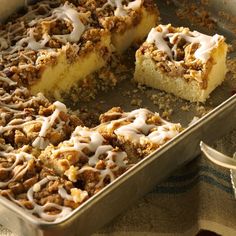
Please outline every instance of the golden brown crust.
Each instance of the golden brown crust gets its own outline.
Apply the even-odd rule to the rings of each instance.
[[[0,45],[0,49],[2,49],[0,60],[0,68],[6,76],[12,79],[22,85],[26,86],[30,86],[40,79],[43,72],[46,66],[52,66],[56,64],[58,58],[61,54],[65,54],[68,61],[68,63],[73,63],[79,58],[85,57],[90,52],[96,50],[104,58],[109,58],[109,50],[106,46],[102,46],[102,40],[110,35],[107,30],[90,27],[82,34],[79,42],[73,43],[65,42],[57,37],[50,37],[53,35],[66,35],[72,32],[73,28],[70,22],[56,18],[53,14],[54,8],[59,6],[61,1],[57,1],[53,4],[48,1],[43,1],[40,3],[29,7],[28,12],[19,18],[14,18],[7,24],[0,29],[0,35],[3,41]],[[81,22],[86,26],[94,24],[91,16],[91,12],[80,6],[76,7],[70,3],[65,3],[74,9],[77,9],[81,17]],[[42,47],[35,50],[28,47],[29,43],[24,41],[30,34],[32,32],[37,43],[38,42],[43,42],[45,35],[48,35],[49,39]]]
[[[171,49],[176,46],[175,53],[176,51],[175,59],[173,60],[163,51],[157,48],[155,44],[153,43],[144,42],[143,44],[136,53],[136,57],[142,57],[142,56],[150,58],[154,61],[157,68],[159,72],[167,75],[174,78],[183,78],[187,81],[192,80],[197,80],[202,90],[207,88],[207,81],[208,75],[212,67],[215,63],[214,58],[213,60],[214,49],[211,51],[210,58],[205,62],[195,58],[194,54],[199,47],[198,43],[193,44],[188,42],[183,38],[176,44],[176,42],[169,42],[169,37],[165,38],[165,39]],[[190,35],[191,31],[187,28],[181,27],[174,27],[168,24],[168,30],[170,34],[182,33],[186,35]],[[224,44],[224,40],[222,37],[219,41],[219,45]],[[162,32],[161,25],[156,28],[157,31]]]
[[[79,203],[72,200],[64,199],[58,192],[59,188],[62,186],[69,195],[72,189],[76,189],[74,185],[71,181],[65,180],[62,178],[56,177],[52,171],[43,167],[39,162],[35,160],[28,161],[29,166],[26,172],[15,180],[9,183],[5,188],[1,188],[0,193],[3,196],[11,200],[13,200],[19,205],[26,208],[26,209],[31,210],[34,208],[32,201],[28,199],[27,193],[29,193],[30,188],[32,188],[40,181],[44,179],[48,176],[52,176],[56,178],[49,181],[38,190],[40,191],[35,191],[33,195],[34,203],[39,205],[43,207],[47,204],[52,203],[63,207],[67,207],[73,209],[77,208],[82,202]],[[62,211],[56,207],[47,207],[44,212],[49,215],[56,215]],[[0,177],[1,181],[7,181],[11,173],[7,174],[3,172],[0,172]],[[34,214],[38,217],[41,217],[35,212]],[[8,162],[9,166],[12,162]],[[7,166],[6,161],[4,166]],[[2,166],[5,163],[1,163]],[[85,198],[83,201],[87,199]]]
[[[131,112],[126,113],[119,107],[115,107],[100,116],[100,120],[101,124],[95,128],[105,137],[105,138],[115,145],[119,147],[123,150],[128,154],[129,158],[132,162],[136,162],[138,158],[143,158],[151,153],[157,149],[171,138],[181,131],[182,129],[179,124],[175,124],[169,123],[160,118],[159,114],[151,112],[145,109],[138,109]],[[149,138],[149,135],[158,136],[159,132],[163,134],[164,140],[158,138],[156,139]],[[173,133],[169,136],[164,133],[168,132]],[[136,126],[138,123],[142,123],[141,127]],[[158,129],[158,131],[155,135],[155,133]]]
[[[99,23],[100,27],[102,27],[112,32],[119,33],[123,34],[126,30],[135,26],[140,22],[143,16],[143,8],[151,14],[156,14],[158,18],[159,16],[159,12],[156,5],[153,0],[144,0],[139,9],[130,9],[127,11],[127,15],[123,16],[115,16],[114,14],[114,10],[115,10],[112,6],[108,5],[106,5],[108,1],[106,0],[97,0],[99,1],[93,0],[82,0],[78,2],[82,6],[88,9],[93,12],[94,12],[95,16],[95,17]],[[124,0],[126,1],[122,1],[122,3],[125,7],[130,1]]]

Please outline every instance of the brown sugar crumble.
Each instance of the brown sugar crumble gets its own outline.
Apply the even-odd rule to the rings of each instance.
[[[201,1],[202,6],[198,4],[192,3],[190,5],[188,1],[182,1],[181,3],[181,7],[179,7],[176,11],[177,16],[181,19],[189,19],[192,24],[206,28],[210,30],[212,30],[216,28],[217,24],[216,20],[213,18],[210,12],[206,10],[205,6],[208,5],[209,3],[209,1],[204,1]]]

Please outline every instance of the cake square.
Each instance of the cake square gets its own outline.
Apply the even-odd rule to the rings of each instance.
[[[42,165],[37,159],[32,148],[28,146],[18,149],[9,148],[9,144],[6,149],[0,148],[0,194],[22,207],[27,211],[46,221],[56,221],[62,219],[69,214],[72,210],[76,208],[88,198],[88,192],[75,187],[72,182],[55,175],[51,170],[44,167]],[[3,144],[2,140],[0,138],[0,144]]]
[[[160,25],[152,29],[143,45],[136,51],[136,62],[134,78],[139,83],[171,93],[181,98],[194,102],[205,102],[206,100],[214,89],[223,82],[227,70],[226,67],[226,61],[227,45],[223,36],[216,34],[212,37],[195,31],[190,31],[189,28],[179,27],[174,27],[169,24],[167,25]]]
[[[119,107],[115,107],[100,116],[101,124],[95,128],[105,137],[105,138],[119,147],[123,150],[128,154],[130,160],[136,161],[150,154],[166,143],[168,141],[180,133],[182,129],[180,124],[171,123],[161,118],[158,113],[153,113],[146,109],[137,109],[130,112],[125,112]]]
[[[98,191],[126,171],[130,166],[129,160],[127,154],[116,147],[111,146],[103,137],[100,133],[85,127],[78,126],[72,134],[70,139],[63,142],[56,146],[50,145],[43,151],[39,157],[43,164],[54,171],[57,175],[62,176],[77,184],[82,189],[88,191],[89,195],[92,195]]]
[[[128,0],[82,0],[78,3],[88,9],[95,14],[99,24],[99,26],[107,30],[111,33],[111,42],[114,47],[117,53],[121,53],[128,49],[132,44],[136,43],[140,43],[147,35],[150,29],[155,26],[160,19],[160,15],[157,6],[153,0],[136,0],[132,1]]]
[[[49,1],[41,1],[35,5],[29,7],[27,13],[20,17],[14,18],[0,30],[1,40],[0,47],[2,50],[0,53],[0,68],[8,77],[22,85],[28,87],[33,94],[40,92],[44,93],[48,97],[53,97],[61,100],[63,95],[69,93],[72,88],[80,85],[89,87],[90,80],[86,78],[103,68],[106,64],[111,55],[110,33],[105,29],[93,27],[94,21],[91,16],[91,12],[82,7],[76,7],[73,3],[60,1],[51,2]]]
[[[27,88],[20,86],[9,78],[0,73],[0,87],[1,85],[0,94],[0,137],[2,137],[15,148],[21,147],[24,145],[31,145],[39,149],[43,149],[50,143],[56,145],[70,136],[75,127],[82,124],[79,118],[69,113],[66,106],[62,103],[58,101],[51,103],[46,99],[42,93],[32,96]]]

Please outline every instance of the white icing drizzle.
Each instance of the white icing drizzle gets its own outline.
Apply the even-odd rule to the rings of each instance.
[[[18,84],[7,77],[0,76],[0,81],[3,82],[7,83],[9,86],[14,86]]]
[[[113,8],[115,8],[114,13],[115,16],[126,16],[128,12],[128,10],[136,10],[140,9],[140,8],[142,4],[143,0],[135,0],[131,2],[129,2],[127,6],[123,5],[122,2],[124,1],[120,0],[107,0],[107,1],[103,6],[101,9],[103,9],[108,6],[110,5]]]
[[[85,28],[84,24],[80,21],[81,14],[77,12],[77,10],[73,8],[66,2],[63,6],[59,7],[54,10],[53,11],[53,15],[55,15],[58,19],[62,19],[66,21],[68,21],[72,23],[73,29],[71,33],[66,35],[55,35],[54,37],[60,38],[62,41],[71,42],[78,42],[85,29]]]
[[[90,130],[89,129],[84,127],[78,126],[72,134],[70,140],[63,142],[59,149],[53,150],[52,153],[55,157],[56,156],[60,153],[65,152],[76,151],[81,154],[79,155],[86,156],[89,158],[88,164],[91,166],[95,166],[99,160],[99,156],[106,154],[109,159],[111,155],[119,157],[119,155],[126,156],[126,154],[122,152],[120,152],[112,151],[113,147],[110,145],[103,144],[105,140],[99,132]],[[93,155],[89,155],[89,157],[85,152],[84,154],[83,150],[88,150],[92,153],[94,153]]]
[[[52,1],[44,1],[43,2],[37,3],[32,6],[28,6],[28,12],[22,16],[17,18],[17,21],[9,22],[5,30],[0,31],[0,50],[4,50],[10,48],[11,51],[1,52],[1,54],[12,54],[12,53],[22,49],[22,45],[18,45],[20,44],[19,42],[26,42],[28,41],[23,38],[27,38],[33,46],[39,46],[32,35],[32,37],[27,36],[26,34],[27,34],[26,30],[28,26],[32,27],[38,22],[40,22],[45,18],[52,14],[52,9],[50,5],[52,4]],[[19,43],[13,47],[9,47],[11,46],[11,42],[13,39]],[[59,1],[58,0],[54,0],[53,3],[58,2],[58,6],[59,5]],[[28,32],[28,34],[32,34],[32,32]]]
[[[24,131],[27,127],[33,126],[37,124],[41,124],[41,128],[37,138],[33,141],[32,146],[40,149],[44,149],[49,144],[49,140],[47,139],[47,135],[50,131],[53,126],[55,130],[60,131],[65,123],[65,122],[60,119],[60,112],[68,113],[66,107],[63,103],[57,101],[53,103],[55,108],[53,112],[50,116],[46,117],[40,115],[28,116],[25,117],[24,108],[30,107],[34,102],[42,101],[44,98],[42,94],[39,94],[26,100],[19,98],[17,103],[12,103],[8,104],[8,102],[12,101],[12,95],[6,93],[2,98],[0,95],[0,108],[2,108],[4,112],[1,113],[1,116],[4,120],[7,112],[13,112],[14,116],[9,123],[5,124],[3,119],[4,124],[0,128],[0,134],[15,129],[20,129]],[[12,93],[21,92],[25,92],[19,88]],[[23,117],[20,116],[23,115]]]
[[[33,214],[37,214],[41,219],[48,221],[58,221],[62,219],[68,215],[72,210],[71,208],[63,206],[53,203],[47,203],[42,206],[36,203],[34,199],[34,193],[40,192],[43,186],[49,182],[49,181],[53,181],[59,178],[55,176],[48,176],[34,184],[27,192],[27,198],[32,205],[33,209],[28,210],[30,209],[24,208],[28,211]],[[25,152],[25,148],[28,146],[24,146],[18,153],[15,153],[13,149],[6,145],[1,144],[0,147],[4,150],[0,152],[1,158],[6,158],[14,159],[14,161],[10,167],[0,167],[0,171],[8,171],[12,173],[11,178],[4,182],[2,180],[0,183],[0,188],[3,188],[7,186],[11,183],[18,180],[20,178],[26,173],[30,165],[30,160],[35,159],[33,155]],[[81,202],[88,197],[88,193],[86,191],[82,191],[76,188],[72,189],[72,195],[67,194],[63,187],[58,187],[58,193],[61,197],[70,201],[73,201],[77,203]],[[54,208],[60,210],[60,214],[51,214],[46,212],[46,209]],[[24,207],[24,205],[20,201],[15,199],[9,194],[9,198],[16,203]]]
[[[98,147],[95,153],[92,157],[89,158],[89,165],[94,166],[96,165],[99,160],[98,158],[103,154],[108,152],[109,151],[113,149],[112,146],[108,145],[101,145],[103,146],[98,146]]]
[[[36,214],[41,218],[47,221],[54,221],[56,222],[66,217],[72,210],[71,208],[63,206],[53,203],[46,203],[46,204],[42,206],[38,204],[35,202],[33,194],[34,194],[35,185],[34,184],[27,192],[27,197],[28,199],[31,203],[33,207],[31,210],[27,209],[30,213],[35,214]],[[49,181],[53,181],[58,179],[58,177],[52,176],[48,176],[38,182],[37,184],[40,189],[41,189],[43,185],[47,184]],[[60,212],[59,214],[49,214],[46,212],[45,211],[50,208],[55,208],[61,211]],[[21,205],[21,204],[19,201],[15,200],[15,202],[16,202]],[[58,192],[59,194],[59,189]]]
[[[110,179],[110,182],[114,181],[115,179],[114,171],[116,171],[121,167],[126,167],[130,166],[128,164],[127,155],[125,152],[121,152],[117,153],[114,155],[114,152],[110,151],[108,151],[108,154],[105,160],[107,164],[106,169],[104,170],[100,170],[100,180],[96,185],[96,187],[102,187],[104,184],[104,180],[108,175]]]
[[[59,114],[62,112],[67,113],[67,109],[65,105],[62,103],[58,101],[57,101],[53,103],[55,107],[55,109],[51,116],[47,117],[43,117],[43,122],[38,136],[34,141],[32,144],[33,147],[36,147],[40,149],[45,149],[49,142],[46,138],[47,133],[49,129],[53,126],[57,118],[58,120],[59,118]],[[60,123],[62,123],[61,121]]]
[[[179,134],[179,132],[174,125],[170,123],[166,123],[161,126],[157,127],[157,129],[156,130],[152,132],[147,136],[150,141],[154,143],[159,143],[157,144],[162,145],[167,141],[171,139],[177,135]]]
[[[0,134],[4,132],[9,131],[13,129],[23,129],[27,126],[29,125],[33,125],[37,123],[42,123],[42,117],[38,116],[32,116],[29,114],[27,114],[27,109],[24,108],[32,107],[33,104],[37,104],[43,102],[47,102],[46,98],[40,93],[35,96],[30,97],[27,89],[23,87],[19,87],[15,89],[13,90],[15,91],[10,91],[9,93],[2,88],[3,89],[0,89],[1,94],[0,97],[0,111],[1,109],[0,115],[1,119],[0,126]],[[11,80],[5,80],[11,84]],[[11,119],[10,122],[8,120],[7,122],[7,117]]]
[[[158,113],[152,113],[146,109],[138,109],[128,113],[123,113],[122,118],[112,121],[107,125],[108,129],[113,129],[119,123],[125,120],[130,122],[129,124],[118,127],[114,131],[115,134],[125,137],[125,139],[130,140],[134,142],[148,142],[152,142],[156,144],[160,145],[164,143],[178,134],[181,126],[178,124],[171,123],[164,120],[160,117]],[[160,124],[147,124],[147,120],[148,114],[154,115],[160,120]]]
[[[17,103],[12,103],[12,99],[14,95],[21,94],[21,93],[23,94],[27,92],[28,91],[26,88],[22,87],[18,87],[12,92],[10,94],[6,92],[3,96],[0,96],[0,107],[7,109],[10,111],[16,112],[25,108],[29,107],[34,103],[36,103],[44,100],[46,98],[40,93],[36,95],[38,96],[33,96],[28,99],[22,98],[18,96],[17,97]]]
[[[27,33],[27,37],[23,38],[16,43],[16,47],[18,47],[18,50],[24,46],[24,44],[27,44],[26,48],[32,49],[33,50],[37,50],[45,48],[47,48],[46,45],[51,38],[54,38],[65,44],[68,42],[75,43],[79,41],[81,36],[85,30],[85,26],[80,19],[81,18],[85,16],[85,14],[83,13],[79,13],[72,5],[67,2],[65,4],[52,10],[52,15],[46,18],[41,19],[41,21],[39,20],[38,19],[38,23],[42,21],[54,21],[61,19],[65,21],[70,22],[72,25],[73,29],[70,34],[58,35],[49,35],[47,31],[42,35],[42,39],[38,41],[35,38],[35,27],[29,28]],[[32,27],[35,23],[34,19],[33,21],[28,24]]]
[[[44,48],[45,48],[46,43],[50,40],[50,36],[48,34],[44,33],[41,40],[40,41],[36,41],[34,34],[34,32],[35,28],[29,28],[28,31],[28,36],[26,38],[22,38],[21,40],[16,43],[16,47],[23,47],[24,44],[27,43],[26,49],[27,48],[34,50],[38,50]]]
[[[24,35],[18,34],[21,30],[23,32],[25,28],[25,26],[24,22],[19,19],[18,20],[16,23],[9,23],[7,30],[4,30],[0,32],[0,50],[4,50],[8,49],[11,45],[11,40],[14,39],[16,41],[21,39]]]
[[[35,185],[37,185],[37,188],[40,188],[39,192],[40,191],[42,187],[50,181],[53,181],[58,179],[58,177],[54,176],[48,176],[38,182],[30,188],[27,192],[27,198],[30,202],[32,205],[33,209],[28,209],[24,207],[24,206],[20,201],[15,199],[10,195],[8,195],[11,200],[16,203],[25,208],[25,211],[26,210],[32,214],[36,214],[38,216],[42,219],[46,221],[52,221],[56,222],[61,220],[67,216],[72,212],[72,209],[68,207],[63,206],[53,203],[51,203],[49,202],[44,205],[40,205],[36,203],[34,199]],[[46,210],[52,208],[54,208],[60,211],[60,213],[56,214],[50,214],[46,212]]]
[[[90,151],[91,153],[96,152],[97,148],[103,144],[104,140],[102,136],[97,132],[91,131],[87,128],[79,126],[78,126],[72,134],[70,140],[63,142],[63,144],[59,149],[53,150],[53,155],[57,155],[59,153],[73,151],[77,151],[80,155],[84,156],[88,156],[82,151],[85,149]]]
[[[80,174],[86,171],[100,172],[99,171],[99,170],[93,167],[89,166],[83,166],[78,172],[78,174]]]
[[[191,31],[184,32],[170,33],[168,29],[172,26],[170,24],[168,25],[159,25],[162,31],[160,33],[156,28],[152,28],[148,36],[146,41],[149,43],[154,43],[158,49],[166,53],[171,60],[176,60],[175,56],[173,59],[173,54],[176,55],[176,50],[178,42],[179,44],[180,39],[184,39],[187,42],[191,44],[198,44],[199,46],[197,50],[196,50],[194,54],[195,58],[205,62],[209,59],[212,49],[217,47],[220,40],[224,37],[217,34],[216,33],[213,37],[198,32],[196,31],[191,32]],[[168,44],[168,43],[165,39],[169,38],[169,42],[174,46],[171,49]]]
[[[108,154],[106,158],[106,163],[107,161],[108,166],[114,166],[115,163],[115,169],[118,169],[118,167],[126,167],[128,163],[127,156],[128,155],[124,152],[115,153],[115,154],[114,156],[114,152],[108,151]],[[114,171],[114,168],[113,169]]]
[[[155,28],[152,28],[146,40],[146,42],[151,43],[155,43],[156,47],[160,50],[166,52],[170,59],[172,59],[172,54],[171,50],[168,45],[164,38],[165,38],[167,33],[169,32],[166,27],[162,27],[161,25],[162,31],[162,32],[157,31]]]
[[[21,17],[21,20],[27,21],[32,20],[27,24],[31,27],[36,24],[40,19],[41,21],[43,17],[44,18],[49,17],[51,9],[50,4],[51,3],[53,2],[51,0],[47,1],[43,0],[45,1],[39,3],[37,7],[34,6],[34,10],[31,5],[30,7],[29,5],[29,9],[28,11],[25,15]],[[56,1],[54,0],[54,2],[57,2],[57,0]],[[42,13],[43,11],[43,15]]]
[[[125,168],[129,167],[126,153],[116,150],[110,145],[104,144],[104,139],[100,133],[96,131],[90,130],[84,127],[78,126],[72,134],[70,140],[63,142],[58,149],[52,150],[51,158],[56,157],[61,153],[66,152],[76,151],[80,156],[88,157],[88,164],[83,166],[79,170],[79,167],[72,166],[67,170],[63,173],[68,177],[68,179],[74,182],[77,180],[79,175],[86,171],[90,171],[97,172],[100,179],[99,183],[95,186],[99,187],[102,185],[104,180],[106,176],[109,176],[111,181],[115,179],[113,172],[118,170],[121,167]],[[101,159],[101,156],[105,164],[104,169],[98,169],[96,165],[98,164]]]
[[[105,140],[104,139],[99,132],[91,131],[89,129],[84,127],[78,126],[72,134],[70,139],[71,141],[74,145],[75,150],[81,150],[84,148],[88,148],[91,152],[95,152],[99,146],[101,146]],[[87,140],[83,141],[83,138],[81,142],[81,137],[86,138],[88,138],[88,142]]]
[[[102,187],[104,184],[104,180],[108,175],[110,179],[110,182],[113,182],[115,180],[115,176],[113,172],[112,172],[110,168],[106,168],[105,170],[100,170],[100,180],[98,184],[96,184],[96,187]]]
[[[59,187],[58,192],[61,197],[70,201],[74,201],[72,196],[66,192],[66,191],[63,187]]]
[[[125,10],[126,9],[138,10],[141,6],[143,2],[143,0],[136,0],[129,2],[127,6],[124,6]]]
[[[7,171],[12,172],[12,177],[6,181],[5,182],[1,181],[0,184],[0,188],[6,187],[9,183],[13,182],[19,178],[19,177],[24,175],[28,169],[30,165],[30,160],[34,159],[34,156],[30,154],[25,152],[23,147],[21,151],[18,153],[14,153],[12,149],[10,148],[9,150],[9,148],[3,151],[0,151],[0,157],[3,158],[7,158],[14,158],[14,163],[9,167],[0,167],[0,170],[3,171]]]
[[[5,133],[3,132],[9,131],[15,129],[23,129],[24,127],[24,126],[37,124],[37,123],[41,121],[39,120],[32,120],[32,118],[31,117],[27,117],[24,119],[15,119],[10,121],[7,125],[3,127],[4,126],[0,126],[0,134]],[[18,124],[14,124],[15,120],[18,123],[19,121],[19,124]]]
[[[56,222],[66,217],[72,210],[71,208],[63,206],[53,203],[46,203],[46,204],[42,206],[36,203],[33,196],[34,192],[36,192],[41,191],[42,187],[50,181],[54,181],[58,179],[58,177],[54,176],[48,176],[46,177],[35,184],[27,191],[27,197],[33,206],[33,209],[29,210],[28,211],[34,214],[36,214],[41,218],[47,221],[54,221]],[[88,197],[88,193],[79,189],[75,188],[71,189],[71,194],[68,194],[65,189],[61,186],[59,186],[58,189],[58,194],[64,199],[78,203],[83,201],[84,199]],[[49,214],[45,211],[50,208],[55,208],[61,211],[59,214]],[[16,202],[21,205],[20,201],[14,200]]]

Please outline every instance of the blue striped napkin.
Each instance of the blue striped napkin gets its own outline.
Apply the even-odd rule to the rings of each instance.
[[[141,200],[138,204],[132,207],[93,236],[110,235],[118,236],[137,235],[184,235],[188,236],[195,235],[201,229],[211,230],[221,235],[232,236],[236,236],[236,204],[231,183],[230,171],[212,164],[202,156],[200,156],[176,172],[164,182],[157,185],[155,189]]]

